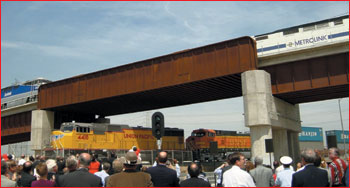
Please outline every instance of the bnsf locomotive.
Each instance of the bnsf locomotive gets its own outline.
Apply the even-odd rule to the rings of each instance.
[[[210,152],[210,142],[217,142],[217,151],[219,158],[223,159],[227,153],[238,151],[244,153],[248,157],[250,157],[251,144],[250,137],[249,133],[239,133],[236,131],[229,131],[206,129],[197,129],[192,132],[191,136],[186,139],[186,145],[187,149],[193,151],[193,156],[194,160],[199,160],[203,161],[210,160],[214,160],[213,156]]]

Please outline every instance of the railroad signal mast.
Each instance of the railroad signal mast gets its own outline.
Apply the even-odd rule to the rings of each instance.
[[[152,134],[157,140],[158,150],[162,149],[161,148],[161,139],[163,135],[164,137],[164,115],[160,112],[155,112],[152,116]]]

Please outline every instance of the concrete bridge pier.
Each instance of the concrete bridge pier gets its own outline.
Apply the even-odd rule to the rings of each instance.
[[[50,139],[51,131],[53,130],[54,126],[54,112],[42,110],[33,110],[32,113],[31,132],[31,136],[32,150],[34,150],[36,155],[38,154],[41,155],[43,154],[42,151],[45,147],[50,145]]]
[[[270,157],[269,153],[266,153],[265,146],[265,139],[272,139],[274,152],[271,155],[271,161],[278,160],[280,156],[288,155],[293,158],[293,161],[300,161],[300,151],[299,146],[298,133],[301,132],[301,125],[299,107],[298,105],[293,105],[282,100],[272,96],[270,74],[262,70],[253,70],[242,73],[242,87],[244,106],[245,125],[250,128],[252,148],[252,160],[257,156],[261,156],[264,160],[264,164],[270,165]]]

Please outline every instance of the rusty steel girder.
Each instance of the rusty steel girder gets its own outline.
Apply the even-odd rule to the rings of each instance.
[[[292,104],[304,103],[336,98],[347,97],[349,96],[349,52],[315,58],[292,62],[260,68],[271,74],[271,79],[272,91],[275,96],[284,100]]]
[[[29,112],[24,112],[8,116],[2,117],[1,120],[1,136],[7,136],[20,134],[30,132],[31,130],[31,111],[27,111]]]
[[[197,48],[182,51],[167,55],[146,60],[109,69],[78,76],[46,84],[40,87],[39,91],[38,108],[49,110],[67,112],[77,112],[89,114],[112,115],[139,111],[208,101],[233,97],[241,96],[241,83],[240,74],[245,71],[257,69],[257,54],[255,41],[249,37],[240,38],[221,42]]]

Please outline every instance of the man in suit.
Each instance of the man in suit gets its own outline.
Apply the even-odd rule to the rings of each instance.
[[[256,168],[252,169],[249,173],[251,174],[255,181],[257,187],[272,187],[274,184],[273,174],[272,169],[266,168],[268,167],[263,166],[263,160],[260,156],[256,156],[254,160]]]
[[[89,174],[88,168],[90,164],[91,160],[91,155],[87,153],[82,153],[81,155],[80,153],[78,164],[79,168],[76,170],[60,177],[59,180],[59,185],[57,186],[64,187],[101,187],[102,183],[101,178],[90,173]]]
[[[327,187],[329,186],[328,177],[327,171],[318,168],[314,166],[314,162],[316,158],[316,154],[314,150],[310,149],[306,149],[301,153],[302,163],[304,167],[304,169],[297,172],[293,174],[292,179],[292,187]]]
[[[147,172],[151,175],[152,181],[155,187],[178,187],[179,185],[179,180],[177,177],[176,171],[172,169],[166,167],[166,162],[168,159],[167,154],[165,151],[161,151],[158,155],[158,165],[154,167],[147,168],[146,172]]]
[[[9,170],[8,171],[8,166],[6,162],[3,161],[1,164],[1,187],[15,187],[17,186],[15,181],[10,180],[7,176],[6,176]]]
[[[195,163],[191,163],[188,167],[188,172],[191,178],[185,180],[181,182],[180,186],[183,187],[211,187],[211,185],[210,183],[206,181],[201,178],[198,178],[199,174],[200,174],[200,170],[199,166]]]
[[[36,180],[36,177],[30,174],[32,167],[32,163],[29,161],[28,161],[23,164],[23,169],[21,175],[21,177],[22,178],[18,179],[17,183],[19,187],[31,187],[31,183]]]

